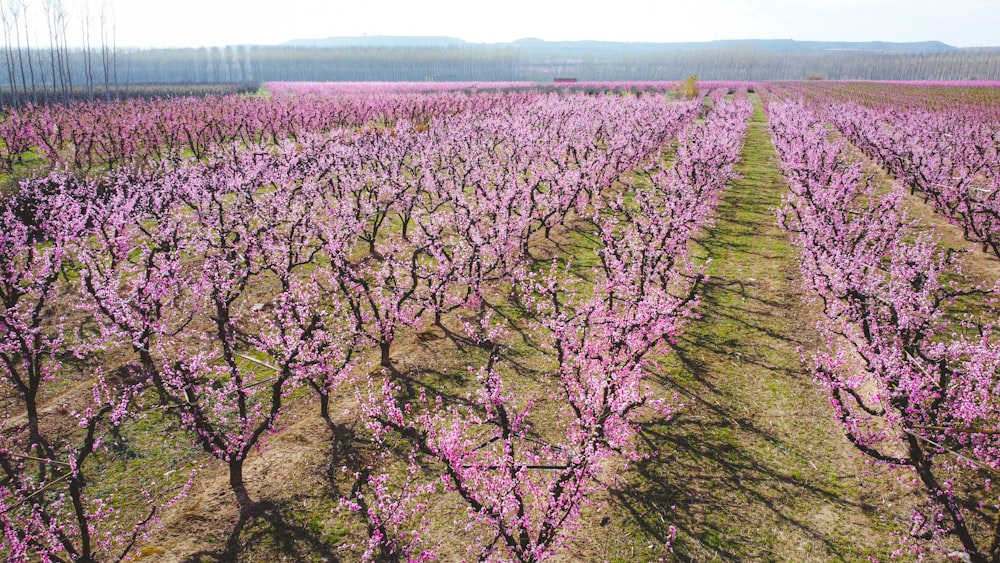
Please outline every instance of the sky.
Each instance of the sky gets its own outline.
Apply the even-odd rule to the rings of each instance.
[[[647,42],[708,41],[719,39],[784,39],[834,41],[915,41],[938,40],[959,47],[1000,46],[1000,0],[597,0],[590,2],[563,0],[307,0],[61,0],[71,9],[70,37],[79,32],[85,2],[96,15],[103,1],[113,6],[118,46],[157,47],[188,47],[248,44],[276,44],[293,39],[311,39],[338,36],[384,35],[449,36],[476,43],[511,41],[533,36],[550,41],[582,39]],[[43,20],[42,6],[47,0],[27,0],[32,19]]]

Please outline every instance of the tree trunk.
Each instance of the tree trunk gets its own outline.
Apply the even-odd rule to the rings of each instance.
[[[82,497],[82,477],[75,476],[70,479],[69,486],[69,490],[72,503],[80,532],[80,552],[78,556],[74,561],[81,563],[95,563],[92,552],[89,522],[83,502]]]
[[[241,515],[247,514],[253,506],[253,502],[246,488],[243,476],[243,468],[244,458],[234,458],[229,461],[229,483],[237,499]]]
[[[380,362],[380,366],[391,370],[393,367],[390,356],[390,350],[391,342],[385,341],[381,341],[379,344],[381,356]]]
[[[30,393],[25,397],[29,435],[29,445],[41,448],[43,444],[43,439],[40,432],[40,420],[34,393]]]
[[[320,393],[320,414],[323,419],[329,420],[329,393]]]

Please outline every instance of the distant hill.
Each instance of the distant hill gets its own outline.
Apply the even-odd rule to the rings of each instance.
[[[884,53],[939,53],[956,51],[960,49],[938,41],[908,42],[879,42],[798,41],[790,39],[759,39],[721,40],[706,42],[621,42],[588,40],[576,41],[547,41],[536,38],[525,38],[507,43],[472,43],[452,37],[384,36],[360,36],[356,37],[331,37],[323,39],[296,39],[278,45],[285,47],[337,48],[354,47],[427,48],[458,47],[481,48],[486,47],[513,48],[532,53],[605,53],[624,54],[629,53],[644,54],[654,52],[745,49],[766,52],[858,51]]]
[[[429,48],[452,47],[469,45],[464,40],[448,37],[383,36],[359,36],[355,37],[331,37],[323,39],[295,39],[280,44],[279,46],[288,47],[333,48],[362,47],[382,47],[405,48],[424,47]]]

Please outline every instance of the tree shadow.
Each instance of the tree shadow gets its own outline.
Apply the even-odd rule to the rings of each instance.
[[[368,466],[372,462],[371,443],[357,432],[359,422],[337,423],[329,417],[322,417],[330,431],[326,473],[322,492],[313,491],[297,494],[288,498],[253,501],[248,495],[240,501],[240,516],[235,526],[219,549],[206,549],[189,555],[183,559],[183,563],[203,563],[207,561],[230,562],[239,561],[244,554],[252,551],[255,557],[277,554],[295,561],[321,559],[328,562],[343,561],[338,545],[339,539],[334,535],[324,537],[323,521],[310,518],[301,508],[323,496],[338,499],[348,496],[340,487],[345,472],[352,475]]]
[[[838,486],[801,471],[803,465],[811,462],[808,447],[767,429],[751,414],[741,413],[732,397],[721,391],[705,388],[700,392],[685,388],[685,395],[697,401],[697,414],[672,421],[659,420],[641,425],[639,436],[647,451],[660,452],[633,464],[634,478],[610,484],[609,493],[646,535],[662,542],[670,540],[667,522],[682,532],[680,541],[675,542],[674,556],[680,561],[701,561],[707,558],[733,561],[770,559],[774,554],[755,544],[760,536],[739,537],[744,524],[749,525],[740,512],[741,505],[770,515],[764,520],[797,531],[797,536],[831,558],[850,559],[859,555],[851,543],[816,525],[808,513],[798,511],[788,497],[798,498],[805,502],[872,514],[878,507],[865,501],[843,494]]]
[[[185,563],[203,563],[207,561],[230,562],[238,561],[241,555],[248,551],[248,546],[268,545],[268,551],[281,554],[294,560],[304,560],[318,556],[329,562],[341,561],[337,546],[323,540],[314,528],[296,518],[297,510],[305,498],[299,496],[278,501],[272,500],[257,501],[246,511],[242,511],[239,520],[227,539],[223,548],[218,550],[205,550],[194,553],[182,560]],[[253,551],[259,551],[259,547]]]
[[[432,398],[440,396],[446,404],[471,406],[472,404],[464,394],[454,391],[448,391],[440,384],[446,384],[456,389],[461,389],[468,384],[468,375],[460,372],[446,372],[432,368],[424,368],[414,367],[398,374],[393,380],[399,383],[401,388],[397,399],[404,401],[416,399],[422,391],[427,396]],[[431,379],[439,383],[431,383]]]

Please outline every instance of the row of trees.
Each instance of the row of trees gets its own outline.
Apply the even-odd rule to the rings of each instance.
[[[907,96],[912,90],[889,87],[886,97],[877,103],[862,104],[848,101],[833,101],[821,90],[813,98],[815,108],[865,153],[910,187],[911,193],[920,192],[935,210],[962,228],[967,240],[981,244],[984,250],[1000,256],[1000,114],[995,107],[959,103],[941,108],[924,108]]]
[[[967,50],[939,53],[894,53],[871,51],[769,51],[760,49],[732,47],[613,56],[593,55],[571,59],[522,56],[517,67],[516,80],[548,81],[554,76],[573,76],[585,80],[679,80],[694,73],[704,80],[728,80],[761,81],[817,79],[842,80],[941,80],[1000,79],[1000,66],[996,50]]]
[[[44,0],[40,3],[41,14],[37,13],[40,4],[27,0],[3,0],[0,4],[0,24],[3,28],[4,42],[4,71],[0,76],[0,82],[5,88],[0,89],[0,106],[20,107],[28,102],[34,104],[68,100],[76,96],[79,90],[90,100],[101,94],[107,99],[119,91],[119,64],[115,42],[115,32],[113,10],[106,0],[96,9],[86,0],[77,6],[70,0]],[[47,44],[32,44],[40,16],[44,22],[48,37]],[[70,47],[70,28],[80,25],[81,44]],[[97,47],[93,39],[96,32]]]
[[[1000,561],[1000,507],[990,485],[999,469],[996,395],[1000,357],[994,314],[981,303],[967,307],[963,316],[958,299],[995,299],[996,288],[972,286],[963,280],[957,254],[940,249],[932,234],[918,229],[903,205],[904,186],[897,184],[887,192],[866,174],[863,163],[849,157],[843,139],[831,140],[828,126],[800,102],[771,100],[767,105],[772,135],[791,192],[779,212],[781,225],[800,249],[804,288],[823,305],[820,327],[827,344],[804,359],[824,389],[847,438],[874,466],[900,473],[900,482],[911,484],[927,501],[911,514],[909,534],[900,537],[897,555],[945,557],[980,563]]]
[[[813,77],[840,80],[937,80],[1000,79],[1000,64],[995,50],[964,50],[941,53],[887,53],[867,51],[774,52],[749,48],[726,48],[635,54],[588,53],[582,56],[566,57],[527,53],[517,48],[496,46],[436,48],[304,48],[247,46],[204,49],[123,51],[121,57],[128,62],[130,79],[137,82],[234,80],[265,81],[517,81],[550,82],[555,76],[597,81],[636,80],[679,80],[696,73],[705,80],[747,80],[751,81],[798,80]]]
[[[213,147],[234,143],[251,144],[266,141],[276,144],[286,139],[297,139],[308,134],[362,126],[391,127],[400,118],[413,122],[427,121],[436,115],[510,108],[537,97],[537,93],[514,94],[484,93],[471,97],[460,92],[409,93],[400,96],[389,84],[363,91],[305,93],[301,96],[276,94],[272,97],[208,96],[203,98],[135,99],[111,102],[100,101],[32,107],[12,112],[0,124],[0,170],[11,172],[21,165],[28,154],[40,157],[49,168],[66,167],[78,173],[86,173],[96,168],[155,163],[165,160],[178,160],[184,152],[201,159]]]

